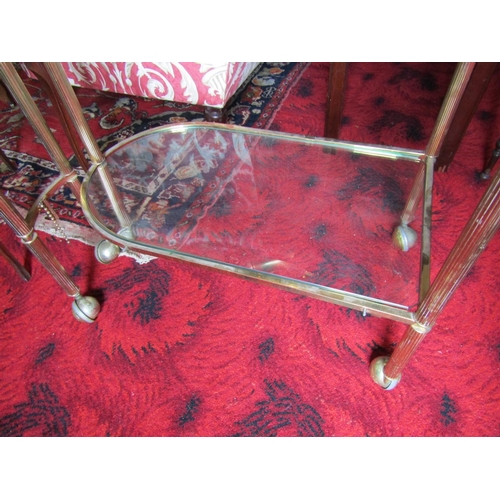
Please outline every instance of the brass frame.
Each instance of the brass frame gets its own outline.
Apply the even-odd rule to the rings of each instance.
[[[476,63],[460,63],[452,80],[427,147],[425,151],[406,150],[350,143],[325,139],[300,137],[303,140],[349,150],[391,158],[402,158],[420,162],[420,167],[412,189],[401,217],[401,227],[404,232],[415,217],[418,209],[422,203],[422,229],[419,304],[415,314],[402,306],[342,291],[281,278],[267,273],[211,261],[165,249],[158,249],[136,242],[119,234],[110,234],[94,217],[85,196],[91,176],[97,171],[103,180],[124,229],[130,224],[124,213],[110,179],[106,175],[105,157],[95,152],[95,141],[91,136],[75,95],[61,68],[55,63],[43,63],[58,84],[60,98],[70,111],[75,126],[88,152],[94,151],[96,158],[82,185],[82,207],[92,225],[107,238],[121,246],[132,247],[143,253],[173,257],[269,283],[282,288],[382,317],[399,321],[408,324],[406,332],[391,356],[376,358],[371,365],[372,379],[385,389],[393,389],[399,382],[402,372],[426,334],[431,330],[444,307],[465,276],[500,226],[500,170],[496,175],[434,281],[430,282],[431,255],[430,250],[433,176],[435,162]],[[297,137],[289,134],[275,133],[281,139]],[[234,126],[210,124],[230,131]],[[248,134],[262,135],[261,131],[244,130]],[[167,126],[172,131],[189,125]],[[137,139],[139,134],[114,147],[120,147],[128,141]],[[106,154],[112,154],[113,148]],[[266,131],[266,135],[274,134]]]
[[[290,278],[282,277],[268,273],[197,256],[165,248],[154,247],[134,240],[123,230],[128,228],[122,226],[122,230],[115,234],[110,232],[94,214],[94,207],[86,200],[90,181],[95,174],[101,174],[102,170],[107,168],[107,162],[93,165],[87,173],[82,184],[82,209],[91,225],[108,240],[120,246],[150,255],[170,257],[189,262],[210,267],[222,271],[239,275],[252,280],[265,282],[283,289],[346,307],[379,317],[387,318],[407,324],[412,324],[415,319],[408,306],[393,303],[379,299],[328,287],[310,284]],[[248,128],[225,124],[209,123],[207,127],[228,131],[238,131],[258,137],[275,137],[281,140],[296,140],[332,146],[340,150],[394,160],[400,159],[417,163],[423,161],[422,152],[408,149],[369,145],[362,145],[329,139],[308,138],[295,134],[290,134],[267,131],[256,131]],[[159,132],[177,134],[191,129],[200,127],[200,123],[186,123],[156,127],[154,132]],[[141,137],[149,135],[152,131],[145,131],[122,141],[105,152],[106,156],[111,155],[118,149]]]
[[[10,92],[54,162],[60,170],[60,176],[54,181],[41,193],[24,218],[9,199],[0,193],[0,215],[6,222],[21,241],[40,262],[69,296],[75,299],[72,306],[74,316],[81,321],[93,322],[97,316],[100,308],[98,303],[94,298],[81,295],[79,288],[53,254],[38,237],[34,229],[36,220],[42,206],[55,218],[55,215],[47,199],[54,191],[67,184],[80,203],[81,183],[76,174],[50,130],[41,113],[34,102],[12,63],[0,62],[0,76],[3,82]],[[12,259],[7,259],[16,270],[26,277]]]

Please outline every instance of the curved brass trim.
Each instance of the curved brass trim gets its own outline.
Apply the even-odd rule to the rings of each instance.
[[[59,189],[67,183],[73,181],[79,177],[76,172],[72,171],[65,174],[61,174],[55,181],[45,188],[42,192],[37,198],[34,203],[30,208],[25,218],[26,222],[30,225],[34,225],[34,223],[39,213],[40,208],[40,204],[45,202],[45,201],[51,194]]]

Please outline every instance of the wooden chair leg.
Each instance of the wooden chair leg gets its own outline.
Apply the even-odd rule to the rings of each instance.
[[[227,118],[226,116],[226,112],[225,108],[205,107],[204,112],[204,117],[205,121],[209,122],[222,123],[226,123]]]
[[[15,166],[14,165],[10,159],[6,156],[2,149],[0,149],[0,164],[4,164],[7,168],[9,170],[12,172],[15,172],[16,170]]]
[[[27,269],[21,264],[19,262],[5,246],[0,241],[0,254],[13,268],[20,277],[25,281],[30,281],[31,276]]]
[[[496,144],[496,148],[493,152],[488,163],[487,164],[484,168],[480,175],[481,180],[486,180],[490,178],[491,171],[492,171],[498,161],[500,157],[500,140],[498,140]]]
[[[1,81],[0,82],[0,101],[10,105],[11,107],[15,106],[15,102],[7,88],[5,87]]]
[[[476,64],[468,86],[455,115],[453,122],[448,130],[435,166],[435,170],[445,172],[453,160],[460,143],[496,69],[498,63],[483,62]],[[327,107],[324,136],[330,138],[339,138],[344,98],[347,63],[331,63],[330,68]]]
[[[327,103],[327,108],[325,122],[325,127],[324,136],[328,138],[339,138],[339,134],[341,125],[343,105],[344,99],[345,83],[347,68],[347,63],[341,63],[337,62],[330,64],[329,81]]]

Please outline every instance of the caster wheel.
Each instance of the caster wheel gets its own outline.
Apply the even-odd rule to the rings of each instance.
[[[389,356],[381,356],[376,358],[371,362],[370,367],[370,373],[373,380],[385,390],[391,390],[395,388],[401,380],[401,376],[394,380],[389,379],[385,376],[384,372],[384,368],[390,358]]]
[[[394,245],[398,248],[405,252],[414,246],[417,240],[417,233],[411,228],[407,226],[402,226],[397,227],[394,231],[392,238]]]
[[[95,256],[97,260],[101,263],[106,264],[110,263],[116,259],[120,253],[120,247],[115,244],[110,242],[106,240],[102,240],[96,245],[95,250]]]
[[[98,315],[100,311],[100,307],[99,303],[95,298],[88,296],[77,296],[72,305],[72,311],[75,318],[80,321],[90,323],[94,322]]]

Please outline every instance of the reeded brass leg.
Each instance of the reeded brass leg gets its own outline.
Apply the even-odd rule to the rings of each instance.
[[[409,196],[401,218],[401,225],[394,230],[392,237],[394,245],[403,251],[407,251],[414,246],[417,240],[417,232],[408,226],[416,218],[416,212],[422,198],[424,190],[425,166],[424,162],[421,162],[418,173]]]
[[[432,178],[427,173],[430,160],[434,164],[440,152],[444,140],[453,120],[474,68],[475,63],[459,63],[449,87],[425,152],[425,159],[421,164],[401,218],[401,225],[397,227],[393,234],[393,243],[402,250],[406,251],[413,247],[417,239],[416,232],[408,226],[415,218],[417,209],[425,193],[425,200],[430,199],[431,193],[426,192],[426,185],[432,188],[432,183],[427,182]],[[424,217],[429,215],[424,213]]]
[[[34,102],[12,63],[4,62],[0,62],[0,76],[16,101],[19,107],[27,119],[54,162],[62,174],[67,175],[66,183],[71,190],[76,199],[80,202],[80,194],[81,184],[58,143],[50,130],[41,113]]]
[[[434,325],[439,315],[453,294],[496,232],[500,226],[500,171],[498,171],[488,189],[483,196],[477,207],[424,298],[415,315],[416,321],[414,325],[408,327],[401,341],[396,347],[390,359],[385,363],[378,358],[372,362],[372,376],[377,383],[386,389],[394,388],[401,376],[403,370],[426,335]]]
[[[93,322],[99,313],[100,307],[96,299],[86,296],[82,296],[78,287],[67,273],[64,268],[38,237],[36,232],[27,223],[14,207],[10,201],[0,193],[0,215],[32,253],[70,297],[74,297],[74,302],[72,306],[73,314],[78,320],[88,322]]]
[[[92,165],[99,165],[99,173],[103,186],[112,205],[115,213],[120,224],[123,229],[130,227],[131,223],[129,216],[122,199],[119,196],[115,185],[107,167],[105,156],[99,148],[98,144],[92,133],[86,120],[79,102],[74,92],[60,63],[43,63],[44,68],[53,88],[59,99],[60,104],[64,107],[74,126],[90,158]]]

